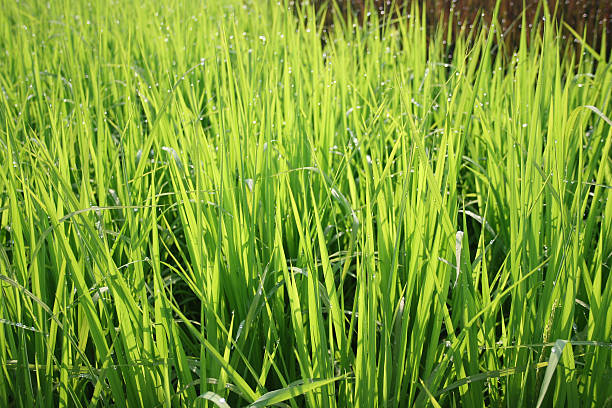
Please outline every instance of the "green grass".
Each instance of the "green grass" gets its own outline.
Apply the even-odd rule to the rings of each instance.
[[[498,32],[479,25],[459,36],[451,59],[447,58],[446,32],[426,33],[417,9],[399,25],[382,24],[374,14],[364,28],[340,20],[327,44],[309,6],[291,14],[284,1],[175,2],[94,0],[41,2],[4,0],[0,22],[0,407],[178,406],[401,407],[414,406],[610,406],[612,402],[612,199],[612,62],[574,36],[577,47],[557,37],[561,29],[544,20],[541,38],[524,38],[517,52],[504,49]]]

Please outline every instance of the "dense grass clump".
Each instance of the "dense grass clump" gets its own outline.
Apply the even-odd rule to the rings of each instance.
[[[79,406],[289,406],[293,407],[522,406],[609,406],[612,402],[612,278],[612,166],[612,60],[583,41],[579,53],[565,44],[551,19],[540,20],[541,37],[522,34],[517,52],[506,52],[498,32],[477,25],[456,37],[452,58],[447,58],[446,30],[429,31],[415,7],[405,24],[381,24],[375,12],[362,28],[352,20],[338,21],[331,37],[323,43],[312,5],[294,9],[285,1],[224,2],[88,1],[6,1],[0,18],[0,406],[32,407]]]

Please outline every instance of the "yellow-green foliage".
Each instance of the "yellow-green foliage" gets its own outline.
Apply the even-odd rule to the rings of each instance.
[[[382,25],[375,12],[365,27],[339,20],[331,38],[324,43],[311,5],[294,11],[285,1],[223,1],[5,0],[0,16],[0,407],[132,407],[281,405],[294,407],[523,406],[604,406],[610,402],[612,311],[612,208],[611,192],[612,62],[585,43],[573,54],[546,19],[542,39],[528,42],[524,31],[516,54],[500,53],[498,32],[476,28],[457,37],[450,65],[443,30],[425,31],[417,9],[404,24]]]

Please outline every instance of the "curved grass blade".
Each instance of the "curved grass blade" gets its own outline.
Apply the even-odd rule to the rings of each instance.
[[[345,378],[347,375],[343,375],[328,379],[316,380],[312,379],[300,380],[288,385],[286,388],[272,391],[265,394],[248,406],[249,408],[264,407],[272,405],[307,393],[329,384]]]
[[[552,348],[544,378],[541,388],[536,408],[539,408],[541,405],[549,385],[558,363],[562,355],[565,345],[569,342],[566,340],[558,339],[555,344]]]
[[[197,397],[197,399],[204,399],[208,400],[212,402],[217,406],[221,408],[232,408],[227,403],[224,398],[217,394],[213,392],[207,392]]]

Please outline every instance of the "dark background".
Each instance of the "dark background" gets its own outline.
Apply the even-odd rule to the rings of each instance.
[[[589,44],[599,52],[601,48],[602,31],[606,30],[606,43],[607,55],[610,55],[612,27],[612,0],[559,0],[555,18],[559,22],[561,17],[581,35],[586,26],[586,37]],[[484,13],[484,20],[489,24],[496,2],[495,0],[429,0],[417,2],[419,6],[426,5],[427,22],[430,29],[441,23],[446,25],[452,12],[455,29],[467,24],[468,28],[480,13]],[[555,0],[510,0],[502,0],[498,19],[505,33],[505,43],[511,48],[515,48],[518,44],[521,27],[521,16],[524,2],[526,11],[526,19],[529,29],[536,15],[541,19],[543,15],[542,4],[538,5],[546,1],[552,14],[557,3]],[[323,6],[335,1],[343,14],[350,13],[362,22],[364,15],[364,10],[368,0],[314,0],[315,7],[322,11]],[[398,5],[402,15],[409,13],[412,0],[371,0],[375,7],[382,16],[397,16],[394,12]],[[331,29],[335,9],[328,6],[326,17],[326,25]],[[574,37],[566,28],[562,27],[561,33],[565,40],[575,42]],[[456,34],[460,30],[453,30]]]

